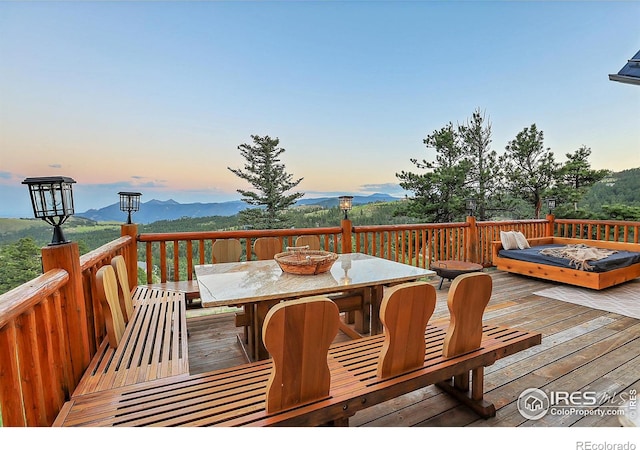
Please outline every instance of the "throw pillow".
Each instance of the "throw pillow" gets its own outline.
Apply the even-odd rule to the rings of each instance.
[[[526,249],[531,248],[530,245],[527,240],[523,233],[518,231],[514,231],[513,233],[519,249]]]
[[[514,235],[513,232],[510,232],[500,231],[500,237],[503,249],[507,250],[518,249],[518,244]]]

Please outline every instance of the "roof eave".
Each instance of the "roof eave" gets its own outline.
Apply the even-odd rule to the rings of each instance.
[[[636,85],[640,85],[640,78],[615,74],[610,74],[609,77],[610,80],[624,83]]]

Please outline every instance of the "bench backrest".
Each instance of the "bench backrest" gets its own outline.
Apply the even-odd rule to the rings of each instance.
[[[118,295],[121,309],[125,322],[129,322],[133,314],[133,303],[128,278],[128,273],[125,260],[122,255],[114,256],[111,261],[111,265],[114,269],[118,283]]]
[[[443,356],[452,357],[478,349],[482,339],[482,319],[484,311],[490,299],[492,291],[492,279],[490,275],[480,272],[476,272],[459,276],[455,278],[450,288],[447,301],[448,308],[450,312],[450,324],[446,334],[443,349]]]
[[[389,378],[424,366],[425,352],[425,330],[428,322],[434,311],[436,302],[436,292],[433,286],[425,282],[411,282],[397,285],[386,289],[381,303],[380,317],[385,329],[385,339],[378,362],[377,373],[378,378]]]
[[[218,263],[239,262],[242,254],[242,247],[241,242],[237,239],[216,239],[213,245],[213,262]]]
[[[125,327],[125,321],[120,306],[120,302],[118,294],[118,286],[114,269],[109,265],[105,265],[98,270],[96,274],[96,287],[99,299],[101,303],[103,311],[109,343],[112,348],[117,348],[124,333]]]
[[[253,250],[258,260],[267,260],[272,259],[278,253],[282,252],[282,244],[279,238],[275,237],[263,237],[255,240],[253,247]]]
[[[266,316],[263,329],[263,341],[273,360],[273,368],[267,385],[266,404],[266,413],[272,413],[315,401],[328,397],[329,393],[331,378],[327,360],[328,349],[337,334],[339,326],[339,312],[335,303],[322,296],[283,302],[270,309]]]

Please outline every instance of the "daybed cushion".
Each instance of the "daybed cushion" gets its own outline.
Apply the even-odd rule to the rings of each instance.
[[[529,242],[528,241],[522,232],[517,231],[513,233],[515,234],[514,235],[519,249],[526,249],[530,248]]]
[[[522,232],[516,231],[500,231],[500,237],[502,245],[505,250],[522,249],[531,248],[526,238]]]
[[[514,259],[518,260],[574,269],[569,263],[570,259],[542,255],[538,252],[545,248],[553,248],[564,247],[564,245],[556,244],[551,244],[532,247],[528,249],[500,250],[499,254],[501,257]],[[604,272],[629,266],[636,263],[640,263],[640,253],[619,250],[615,253],[607,258],[595,261],[589,261],[589,265],[593,267],[592,272]]]
[[[500,236],[502,247],[506,250],[518,249],[518,243],[515,236],[513,232],[509,231],[510,232],[500,231]]]

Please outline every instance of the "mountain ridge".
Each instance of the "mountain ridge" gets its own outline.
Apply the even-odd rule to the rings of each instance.
[[[172,199],[166,200],[153,199],[140,204],[140,211],[133,213],[136,223],[146,224],[162,220],[173,220],[187,217],[232,216],[247,208],[254,207],[241,200],[234,200],[225,202],[209,203],[180,203]],[[120,210],[118,202],[99,209],[91,209],[74,215],[100,222],[107,221],[121,221],[125,213]],[[296,202],[295,206],[319,206],[325,208],[337,207],[339,202],[338,197],[320,197],[316,198],[301,199]],[[381,193],[376,193],[366,196],[353,196],[353,204],[356,205],[369,203],[398,201],[400,198]]]

